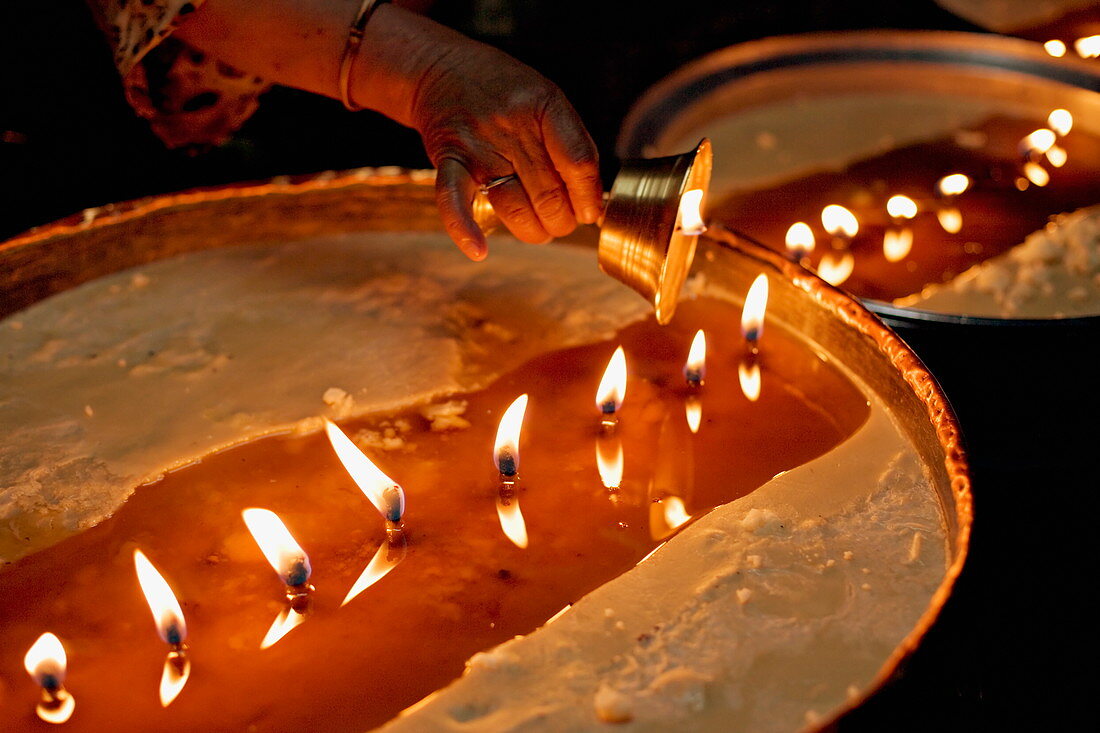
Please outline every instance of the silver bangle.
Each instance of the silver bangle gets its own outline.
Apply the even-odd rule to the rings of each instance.
[[[341,101],[348,110],[357,111],[364,108],[352,102],[350,95],[350,80],[351,72],[364,36],[367,23],[379,5],[383,4],[389,0],[363,0],[361,5],[350,27],[339,71],[338,86]]]

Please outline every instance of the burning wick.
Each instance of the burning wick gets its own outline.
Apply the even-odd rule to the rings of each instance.
[[[746,296],[741,319],[741,331],[753,354],[758,352],[759,341],[762,335],[769,291],[767,274],[761,273],[753,282]]]
[[[1058,58],[1063,57],[1067,51],[1067,46],[1063,41],[1056,39],[1046,41],[1043,45],[1045,50],[1050,56]]]
[[[955,204],[955,199],[970,188],[971,180],[967,175],[960,173],[955,173],[944,176],[936,183],[936,191],[942,202],[937,211],[937,218],[944,231],[954,234],[961,230],[963,223],[961,212]]]
[[[165,662],[159,690],[162,707],[167,707],[174,701],[188,681],[191,669],[190,661],[186,653],[187,626],[181,608],[175,595],[163,577],[139,549],[134,549],[135,568],[139,583],[153,616],[158,633],[169,646],[169,651]]]
[[[894,195],[887,202],[887,211],[894,225],[884,233],[883,252],[886,259],[891,262],[898,262],[905,258],[910,252],[913,241],[913,232],[906,223],[918,214],[918,206],[914,200],[904,195]]]
[[[1078,55],[1083,58],[1095,58],[1100,57],[1100,34],[1096,34],[1079,38],[1074,42],[1074,48]]]
[[[602,415],[602,425],[605,430],[614,430],[618,423],[618,412],[622,405],[625,395],[627,383],[627,369],[623,347],[620,345],[612,355],[598,388],[596,398],[596,404]]]
[[[821,218],[824,229],[833,237],[832,245],[835,250],[847,250],[850,246],[852,240],[859,231],[859,222],[855,215],[845,207],[831,203],[822,210]]]
[[[511,404],[502,417],[498,426],[493,455],[494,463],[500,474],[501,484],[497,500],[497,513],[504,534],[519,548],[527,548],[528,538],[525,522],[520,509],[517,489],[519,465],[519,442],[523,420],[528,401],[528,394],[522,394]]]
[[[25,654],[24,663],[26,671],[42,689],[42,697],[36,708],[37,716],[46,723],[61,724],[69,720],[75,708],[75,699],[63,686],[67,670],[67,657],[63,646],[57,636],[49,632],[41,635]]]
[[[325,419],[325,429],[331,444],[342,464],[360,489],[372,503],[386,521],[388,531],[399,530],[405,511],[405,494],[403,488],[385,474],[330,420]]]
[[[312,571],[309,558],[277,515],[268,509],[250,508],[242,512],[245,523],[269,563],[286,585],[287,607],[277,617],[261,643],[261,650],[270,647],[306,619],[311,607],[311,594],[314,588],[308,581]]]
[[[1073,126],[1073,116],[1067,109],[1054,109],[1048,116],[1048,125],[1058,136],[1062,137],[1066,136]]]
[[[701,212],[704,193],[703,189],[693,189],[685,192],[680,199],[679,212],[680,228],[683,234],[690,236],[699,236],[706,232],[706,227]]]
[[[759,398],[761,385],[761,376],[758,362],[760,337],[762,336],[768,297],[768,280],[766,274],[761,273],[754,281],[746,297],[741,322],[741,329],[749,348],[749,353],[739,366],[739,378],[743,393],[751,401],[755,401]]]
[[[785,243],[788,253],[793,261],[802,263],[815,249],[816,241],[813,231],[807,223],[799,221],[791,225],[785,236]]]
[[[686,382],[690,387],[698,389],[704,384],[706,368],[706,340],[704,331],[701,329],[696,332],[689,350],[689,354],[683,371]]]

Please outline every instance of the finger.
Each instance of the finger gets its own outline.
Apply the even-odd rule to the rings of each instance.
[[[535,244],[546,243],[552,239],[541,223],[525,191],[523,184],[517,179],[513,179],[489,190],[488,197],[499,218],[516,237],[525,242]]]
[[[444,157],[439,162],[436,183],[436,203],[446,231],[462,252],[472,260],[479,261],[485,258],[488,252],[487,242],[485,236],[474,220],[471,205],[477,186],[464,165],[456,158]]]
[[[513,155],[513,164],[543,228],[554,237],[565,237],[576,228],[577,218],[572,207],[569,194],[541,140],[528,139],[519,151]]]
[[[595,145],[576,112],[568,101],[563,98],[558,102],[548,107],[542,118],[542,129],[547,151],[559,175],[566,185],[575,212],[582,223],[594,223],[599,219],[603,206],[602,196],[603,186],[600,178],[598,153]]]

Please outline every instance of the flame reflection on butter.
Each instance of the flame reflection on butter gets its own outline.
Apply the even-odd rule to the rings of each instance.
[[[497,502],[497,514],[503,533],[514,544],[521,549],[525,549],[529,545],[529,540],[525,521],[520,508],[518,497],[514,490],[502,490],[498,495]]]
[[[842,236],[850,239],[856,236],[859,230],[859,223],[854,213],[841,205],[831,204],[824,207],[821,214],[822,225],[827,232],[834,236]]]
[[[1048,161],[1054,168],[1060,168],[1064,166],[1068,160],[1068,153],[1065,148],[1063,148],[1057,145],[1053,145],[1045,154]]]
[[[706,229],[701,209],[704,193],[703,189],[693,189],[687,191],[682,195],[679,206],[680,228],[683,233],[689,235],[702,235]]]
[[[826,253],[818,265],[817,272],[820,277],[832,285],[839,286],[849,278],[854,270],[854,257],[849,251],[838,254]]]
[[[311,568],[308,556],[295,540],[280,518],[270,510],[258,508],[247,508],[242,513],[245,523],[269,563],[287,586],[299,586],[307,583],[311,572]]]
[[[702,410],[701,402],[697,396],[693,395],[689,395],[685,402],[685,415],[689,428],[693,434],[698,432],[701,424]]]
[[[405,496],[403,488],[385,474],[332,422],[326,418],[324,422],[327,435],[333,448],[344,467],[361,490],[387,521],[398,522],[403,518],[405,507]]]
[[[1024,174],[1031,183],[1039,187],[1046,186],[1050,180],[1050,175],[1042,166],[1036,163],[1030,161],[1024,164]]]
[[[605,415],[614,415],[620,409],[625,398],[627,383],[627,367],[623,348],[620,344],[613,354],[601,380],[596,395],[596,406]]]
[[[911,250],[913,241],[913,231],[907,227],[899,230],[889,229],[884,233],[883,246],[883,253],[885,258],[890,262],[898,262],[907,257]]]
[[[745,396],[750,402],[754,402],[759,399],[761,392],[761,374],[759,366],[755,361],[742,361],[738,368],[739,380],[742,391]]]
[[[617,436],[600,436],[596,442],[596,462],[601,481],[607,489],[617,489],[621,486],[624,470],[624,454],[621,439]]]
[[[814,233],[808,224],[800,221],[793,224],[789,227],[785,236],[785,246],[793,259],[800,260],[814,251],[816,244]]]
[[[383,578],[405,558],[407,551],[407,542],[402,532],[393,538],[385,540],[378,549],[364,570],[343,599],[341,606],[345,605],[357,596]]]
[[[963,223],[961,211],[955,207],[945,207],[937,211],[937,218],[942,228],[949,233],[957,233],[961,230]]]
[[[56,724],[66,723],[72,715],[75,708],[75,699],[63,687],[67,671],[67,655],[59,638],[50,631],[41,635],[27,651],[24,658],[24,667],[27,672],[44,691],[43,699],[37,706],[36,711],[40,719],[46,722]]]
[[[287,634],[306,620],[307,616],[292,607],[286,607],[281,611],[272,624],[260,644],[260,649],[267,649],[279,641]]]

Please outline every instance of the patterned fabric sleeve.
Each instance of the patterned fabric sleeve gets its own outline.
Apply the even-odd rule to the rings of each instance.
[[[205,0],[87,0],[112,48],[116,65],[122,77],[127,100],[139,115],[148,120],[155,133],[171,148],[200,148],[223,143],[256,110],[259,95],[271,86],[260,78],[242,72],[170,37],[177,24]]]

